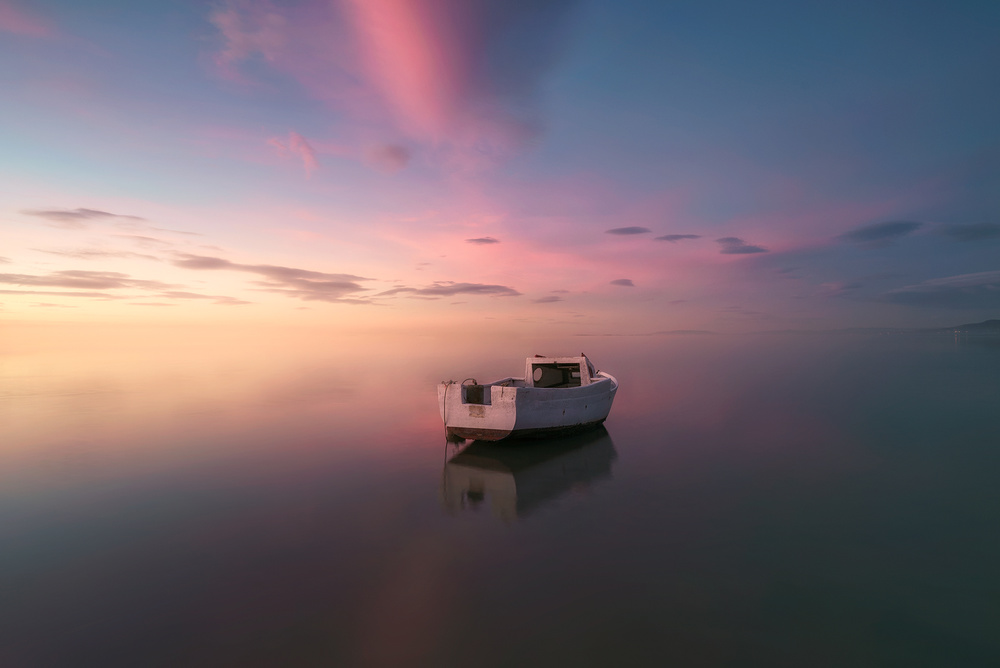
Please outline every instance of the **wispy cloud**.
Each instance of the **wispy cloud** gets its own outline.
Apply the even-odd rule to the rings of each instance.
[[[262,289],[306,300],[334,302],[357,303],[364,301],[352,295],[368,290],[356,282],[370,279],[349,274],[329,273],[272,265],[255,265],[234,263],[223,258],[176,253],[173,264],[179,267],[196,270],[225,270],[245,272],[259,275],[268,280],[255,283]]]
[[[655,237],[655,240],[662,241],[667,241],[675,244],[677,241],[701,238],[701,235],[691,234],[669,234],[666,235]]]
[[[268,62],[275,62],[288,41],[287,36],[287,22],[284,16],[268,2],[226,2],[211,13],[210,20],[220,32],[224,44],[214,58],[221,73],[231,79],[242,80],[237,68],[241,62],[252,57],[259,57]]]
[[[831,298],[843,297],[863,287],[862,284],[854,282],[839,282],[829,282],[819,285],[820,295],[824,297]]]
[[[390,174],[395,173],[405,168],[409,163],[411,159],[411,152],[407,147],[397,144],[382,144],[369,149],[367,153],[367,160],[370,165],[383,172]]]
[[[761,246],[748,244],[741,238],[733,237],[725,237],[714,240],[720,245],[720,254],[751,254],[768,252],[768,249]]]
[[[461,0],[345,0],[292,4],[253,0],[223,1],[209,16],[219,32],[220,44],[215,60],[218,70],[229,79],[247,83],[253,66],[291,77],[313,97],[385,131],[393,131],[432,145],[457,147],[471,155],[503,153],[524,143],[539,132],[537,94],[541,79],[560,53],[574,0],[536,0],[531,3],[493,0],[471,3]]]
[[[150,280],[138,279],[119,272],[109,272],[69,270],[53,272],[42,276],[20,274],[0,274],[0,283],[18,286],[60,288],[64,290],[0,290],[2,294],[37,295],[100,299],[135,299],[135,295],[123,295],[113,292],[120,290],[141,290],[156,299],[179,300],[208,300],[221,305],[237,305],[251,303],[233,297],[218,295],[208,295],[174,289],[181,286]]]
[[[550,296],[545,296],[532,300],[532,303],[541,304],[559,302],[563,301],[563,299],[556,295],[548,295]]]
[[[912,306],[950,308],[1000,308],[1000,271],[990,271],[933,279],[887,292],[883,298],[890,302]]]
[[[140,217],[131,215],[116,214],[104,211],[84,208],[79,208],[71,210],[23,210],[23,214],[45,219],[53,226],[70,229],[82,229],[87,227],[86,221],[98,219],[118,219],[138,221],[146,220]]]
[[[143,259],[157,261],[161,259],[151,255],[126,251],[114,251],[95,249],[61,250],[43,249],[32,249],[39,252],[78,259],[91,260],[100,260],[112,258],[123,259]]]
[[[491,237],[485,237],[465,239],[467,243],[481,245],[487,245],[501,243],[498,239]]]
[[[619,279],[615,279],[609,282],[611,285],[629,287],[635,287],[634,282],[630,279],[624,278]]]
[[[301,135],[294,131],[290,131],[287,141],[283,141],[278,138],[270,138],[268,142],[277,152],[280,156],[293,156],[298,158],[302,162],[307,178],[320,167],[316,152],[307,140]]]
[[[120,220],[114,222],[115,227],[126,230],[130,230],[141,231],[139,230],[162,232],[187,236],[204,236],[203,233],[159,227],[143,222],[135,222],[128,220]]]
[[[939,231],[956,241],[965,242],[970,242],[983,241],[1000,238],[1000,224],[992,223],[975,223],[977,224],[954,225],[943,226]]]
[[[0,257],[0,263],[10,263],[11,261],[9,258],[5,257]]]
[[[67,270],[54,272],[43,276],[37,276],[22,274],[0,274],[0,283],[26,286],[43,287],[76,288],[87,290],[99,290],[133,288],[138,288],[146,290],[159,290],[177,287],[158,281],[135,279],[126,274],[117,272],[86,271],[80,270]]]
[[[837,237],[841,240],[871,247],[883,247],[891,244],[901,238],[914,232],[921,227],[922,223],[914,221],[889,221],[863,226]]]
[[[53,36],[56,32],[50,22],[40,16],[36,15],[21,7],[12,0],[0,0],[0,32],[5,32],[23,36],[41,38]]]
[[[99,299],[117,299],[121,297],[109,293],[88,291],[57,291],[35,290],[18,290],[0,289],[0,294],[23,295],[29,294],[32,295],[37,295],[92,298]]]
[[[244,305],[252,303],[247,301],[227,296],[211,295],[202,294],[183,291],[165,291],[156,296],[163,298],[185,300],[211,300],[213,303],[221,305]]]
[[[441,282],[435,282],[430,286],[422,288],[404,287],[397,287],[374,295],[380,297],[390,296],[401,294],[418,297],[430,297],[434,298],[464,294],[506,297],[519,296],[523,294],[508,286],[492,284]]]
[[[111,235],[115,238],[131,241],[135,245],[139,247],[151,250],[162,250],[175,246],[173,242],[153,237],[142,235]]]
[[[624,227],[615,228],[604,231],[606,234],[619,235],[634,235],[650,233],[651,231],[649,228],[637,226],[628,226]]]

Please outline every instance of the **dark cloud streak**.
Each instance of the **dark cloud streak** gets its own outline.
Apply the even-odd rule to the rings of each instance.
[[[717,239],[715,242],[721,245],[720,254],[752,254],[769,252],[767,249],[761,246],[747,244],[743,239],[735,237],[726,237]]]
[[[983,241],[1000,238],[1000,224],[992,223],[975,223],[977,224],[956,225],[952,225],[941,228],[941,232],[956,241],[963,242],[972,242]]]
[[[395,173],[407,167],[411,160],[412,156],[411,152],[407,147],[396,144],[384,144],[372,148],[368,153],[368,160],[371,165],[378,170],[390,174]]]
[[[604,231],[607,234],[627,236],[632,235],[644,234],[652,232],[649,228],[637,226],[629,226],[625,227],[615,228]]]
[[[519,296],[523,293],[507,286],[491,284],[436,282],[430,286],[425,288],[399,287],[374,295],[378,297],[391,296],[398,294],[405,294],[416,297],[431,297],[452,296],[460,294],[467,294],[506,297]]]
[[[884,247],[903,237],[912,233],[921,227],[922,223],[914,221],[904,221],[889,221],[863,226],[839,236],[840,240],[854,243],[871,247]]]
[[[701,238],[701,235],[691,234],[670,234],[656,237],[653,240],[662,241],[667,241],[673,243],[675,243],[680,240],[697,239]]]

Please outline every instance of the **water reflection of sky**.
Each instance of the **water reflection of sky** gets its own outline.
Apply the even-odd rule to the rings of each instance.
[[[464,449],[515,482],[512,522],[442,507],[442,478],[462,455],[446,450],[433,383],[452,376],[502,377],[520,370],[525,354],[554,352],[557,342],[511,340],[449,347],[434,341],[358,342],[356,346],[217,346],[147,350],[118,346],[86,355],[8,352],[0,374],[0,665],[311,665],[499,665],[571,662],[581,665],[691,663],[984,665],[999,654],[995,564],[1000,558],[996,493],[1000,348],[947,339],[768,337],[587,338],[573,344],[622,381],[606,430],[549,457]]]

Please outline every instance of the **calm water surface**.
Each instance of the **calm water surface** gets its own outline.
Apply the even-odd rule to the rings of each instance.
[[[882,337],[694,336],[499,341],[425,339],[323,346],[197,346],[184,348],[21,349],[0,355],[0,666],[469,666],[557,665],[1000,666],[1000,347],[996,341]],[[606,429],[572,440],[505,447],[445,444],[433,386],[441,379],[517,375],[529,354],[577,353],[581,349],[622,383]]]

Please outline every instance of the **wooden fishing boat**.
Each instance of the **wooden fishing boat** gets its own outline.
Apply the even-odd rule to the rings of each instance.
[[[593,428],[602,424],[608,416],[618,387],[618,381],[608,373],[597,370],[587,357],[583,354],[575,357],[533,357],[526,360],[524,377],[510,377],[484,384],[468,379],[462,382],[446,381],[438,385],[439,409],[449,438],[495,441],[510,437],[539,437],[568,434]]]

